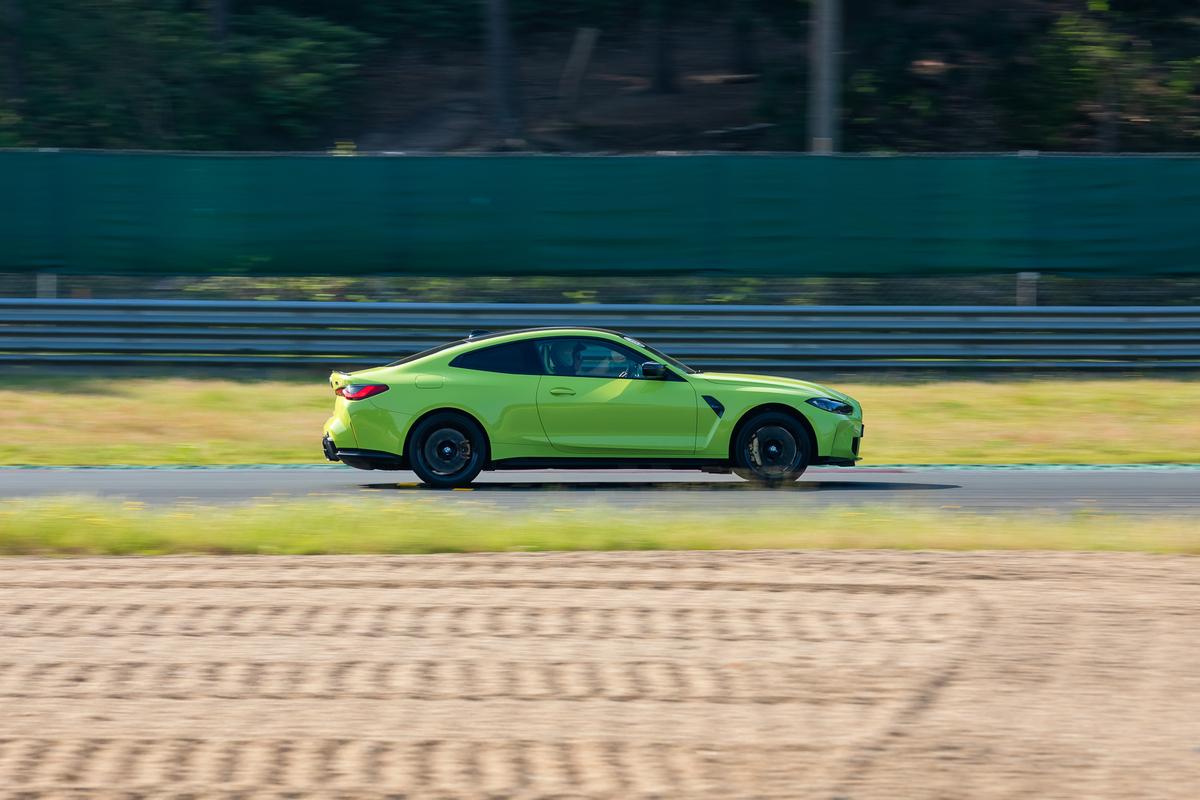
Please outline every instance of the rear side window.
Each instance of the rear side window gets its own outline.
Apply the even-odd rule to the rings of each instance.
[[[424,351],[413,354],[387,364],[384,366],[392,367],[410,363],[430,356],[447,349],[463,344],[466,340],[459,340],[449,342]]]
[[[531,341],[519,341],[485,347],[459,355],[450,362],[450,366],[461,368],[499,373],[536,375],[541,373]]]

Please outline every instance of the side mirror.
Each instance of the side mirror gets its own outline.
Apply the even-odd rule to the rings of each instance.
[[[641,365],[642,377],[648,379],[661,379],[665,377],[666,371],[664,364],[656,362],[646,362]]]

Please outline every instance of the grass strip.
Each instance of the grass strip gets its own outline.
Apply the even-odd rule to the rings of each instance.
[[[1200,380],[1185,378],[1058,378],[1030,379],[834,380],[830,382],[861,400],[865,410],[864,464],[968,464],[1053,463],[1095,464],[1200,462]],[[0,464],[45,465],[321,463],[321,427],[334,402],[323,373],[301,378],[232,379],[108,373],[100,375],[16,370],[0,390],[0,407],[8,409],[0,451]]]
[[[807,509],[802,513],[648,513],[603,506],[506,513],[461,503],[450,509],[432,499],[311,500],[257,503],[249,505],[148,507],[140,503],[101,501],[89,498],[57,497],[0,501],[0,555],[321,554],[418,554],[464,552],[776,549],[1013,550],[1122,551],[1200,554],[1200,523],[1190,517],[1135,517],[1091,512],[1048,516],[980,514],[898,507]]]

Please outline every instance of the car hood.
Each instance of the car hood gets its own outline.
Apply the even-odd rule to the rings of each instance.
[[[797,379],[773,376],[746,374],[711,372],[705,371],[692,377],[717,385],[753,387],[766,387],[792,390],[807,396],[824,396],[858,405],[854,399],[844,393],[818,383]]]

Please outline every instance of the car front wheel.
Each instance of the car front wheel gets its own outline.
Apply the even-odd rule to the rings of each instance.
[[[798,422],[786,414],[775,412],[765,412],[754,417],[741,427],[734,448],[734,472],[742,478],[755,483],[766,485],[778,485],[795,480],[801,476],[811,461],[812,449],[809,437]]]
[[[409,457],[410,466],[422,483],[435,488],[454,488],[469,485],[488,461],[488,445],[483,431],[474,421],[464,415],[451,412],[433,414],[419,423],[410,436]]]

